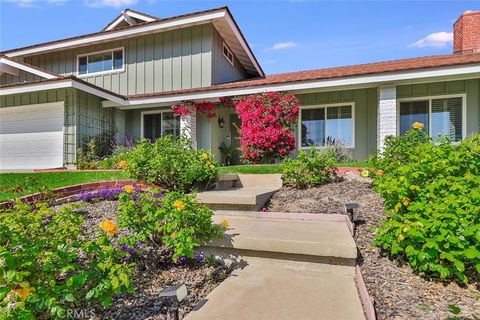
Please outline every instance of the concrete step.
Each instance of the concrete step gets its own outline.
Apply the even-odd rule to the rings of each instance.
[[[334,319],[365,319],[360,299],[357,292],[354,279],[355,267],[261,258],[247,256],[238,258],[245,263],[243,268],[238,269],[209,294],[196,308],[186,316],[185,320],[229,319],[244,320],[289,320],[294,319],[309,320]]]
[[[357,255],[357,249],[347,222],[346,216],[342,215],[271,213],[265,213],[242,211],[233,212],[225,211],[215,211],[214,222],[219,223],[226,218],[230,226],[222,239],[215,240],[204,247],[205,251],[212,253],[225,260],[229,260],[231,255],[241,255],[272,258],[299,261],[305,261],[354,266]]]

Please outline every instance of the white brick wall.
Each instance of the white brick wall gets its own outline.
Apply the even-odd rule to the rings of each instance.
[[[397,132],[397,108],[396,91],[396,87],[392,85],[393,86],[380,86],[378,89],[377,132],[377,148],[379,152],[383,151],[385,137],[390,136],[395,136]]]
[[[181,134],[185,135],[191,139],[193,143],[193,147],[197,149],[197,140],[196,133],[197,131],[196,126],[196,122],[197,118],[195,113],[191,114],[193,115],[182,115],[180,119],[180,130]]]

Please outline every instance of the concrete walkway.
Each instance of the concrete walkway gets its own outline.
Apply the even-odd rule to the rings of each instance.
[[[230,226],[223,239],[209,244],[204,250],[215,255],[227,263],[235,263],[238,267],[233,274],[212,291],[185,319],[190,320],[208,319],[271,320],[365,319],[355,282],[355,261],[357,250],[344,216],[336,215],[300,214],[241,212],[230,213],[216,210],[215,223],[227,218]]]

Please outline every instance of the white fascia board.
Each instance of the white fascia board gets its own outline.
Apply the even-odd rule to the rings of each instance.
[[[48,79],[56,79],[60,77],[42,71],[14,61],[10,60],[11,59],[0,58],[0,63],[11,66],[11,67],[19,69],[29,73],[34,74],[43,78]]]
[[[137,19],[142,20],[146,22],[151,22],[156,20],[158,20],[151,17],[135,12],[129,11],[131,10],[126,10],[126,12],[125,13],[130,16]]]
[[[19,76],[20,73],[18,68],[15,68],[9,65],[2,63],[1,59],[0,61],[0,75],[3,73],[5,73],[16,76]]]
[[[22,49],[8,53],[4,53],[6,56],[11,57],[21,56],[35,54],[42,52],[92,44],[110,40],[129,37],[141,34],[145,34],[162,30],[189,26],[206,23],[216,19],[224,18],[227,12],[223,9],[219,11],[181,18],[164,22],[160,21],[157,23],[145,25],[144,26],[111,31],[77,39],[67,40],[55,43],[42,45],[35,47]]]
[[[232,31],[234,32],[235,36],[238,40],[247,54],[251,62],[254,64],[255,68],[260,76],[264,76],[265,74],[264,73],[257,62],[251,51],[251,50],[246,42],[242,36],[239,30],[230,15],[226,14],[225,18]]]
[[[109,27],[104,29],[103,31],[106,31],[111,30],[115,28],[117,26],[122,22],[124,21],[124,17],[123,14],[117,17],[117,18]]]
[[[209,91],[205,92],[171,95],[167,96],[128,100],[128,105],[134,106],[137,105],[157,103],[159,104],[190,100],[202,100],[213,99],[225,96],[238,96],[258,93],[272,91],[287,91],[291,92],[318,89],[327,89],[342,88],[348,86],[355,86],[376,85],[384,83],[395,83],[405,81],[427,81],[433,78],[446,78],[451,77],[464,78],[470,75],[480,76],[480,64],[475,65],[443,68],[382,74],[326,80],[296,82],[292,83],[260,86]]]
[[[125,100],[117,96],[109,94],[102,90],[97,89],[80,82],[76,81],[72,79],[66,79],[48,83],[33,83],[29,86],[28,84],[17,87],[10,87],[0,88],[0,96],[15,94],[27,93],[46,90],[69,88],[74,88],[97,96],[106,99],[115,103],[119,105],[126,105],[127,103]]]

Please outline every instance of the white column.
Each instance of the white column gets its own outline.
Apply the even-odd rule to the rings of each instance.
[[[383,151],[384,145],[384,141],[387,136],[395,136],[397,133],[397,110],[396,87],[393,85],[386,85],[384,86],[379,86],[378,91],[377,119],[377,149],[379,152]]]
[[[182,115],[180,118],[180,130],[181,134],[186,136],[192,140],[193,147],[196,149],[197,147],[196,126],[196,122],[197,118],[195,113],[194,113],[190,115]]]

